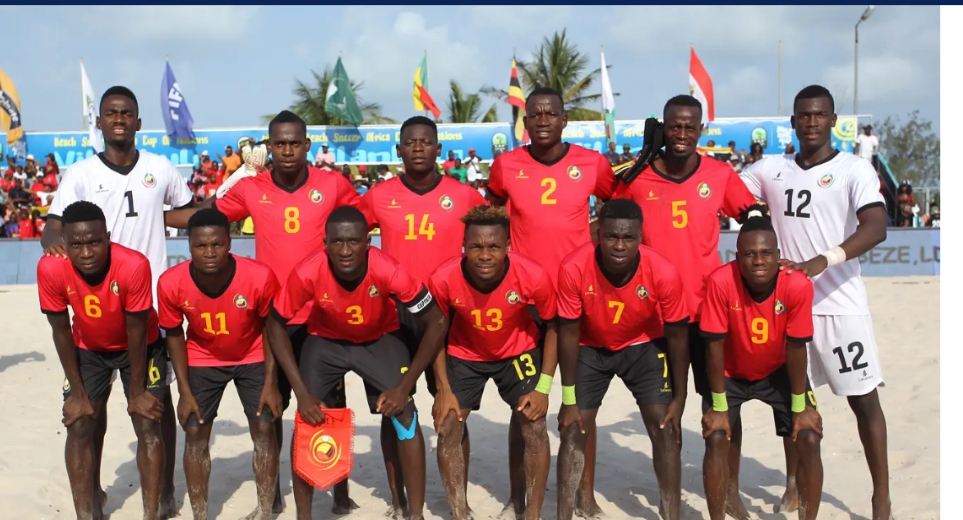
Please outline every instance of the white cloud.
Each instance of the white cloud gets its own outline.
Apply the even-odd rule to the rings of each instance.
[[[714,93],[716,112],[716,117],[729,117],[746,115],[741,111],[732,106],[740,100],[752,100],[757,107],[761,101],[771,98],[775,100],[776,96],[773,84],[778,81],[760,67],[755,65],[740,68],[725,75],[725,80],[714,85]],[[775,114],[778,110],[774,104],[771,108],[763,108],[760,114]]]
[[[231,41],[249,38],[251,33],[249,31],[259,8],[246,6],[112,6],[88,8],[83,12],[86,27],[126,38],[136,43],[153,43],[157,41]]]
[[[466,7],[471,30],[478,34],[490,33],[496,31],[511,34],[514,40],[524,35],[538,36],[539,31],[557,30],[561,31],[572,19],[571,14],[572,10],[570,6],[470,6]]]
[[[927,95],[928,85],[932,85],[935,79],[924,71],[917,63],[905,57],[888,55],[880,56],[861,57],[859,63],[859,102],[884,102],[898,99],[905,101],[921,99]],[[828,67],[822,72],[821,80],[827,88],[840,88],[848,94],[850,108],[853,93],[854,71],[852,63]],[[840,105],[847,106],[844,100]]]

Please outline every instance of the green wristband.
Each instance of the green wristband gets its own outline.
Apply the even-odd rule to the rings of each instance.
[[[724,412],[728,411],[728,406],[727,397],[725,392],[719,393],[711,392],[712,400],[712,409],[717,412]]]
[[[576,405],[575,389],[574,385],[570,386],[566,386],[562,385],[562,405]]]
[[[804,394],[791,394],[791,409],[792,413],[800,413],[804,411],[806,407],[805,397]]]
[[[546,374],[542,373],[536,386],[535,391],[542,393],[546,395],[549,394],[553,383],[553,376]]]

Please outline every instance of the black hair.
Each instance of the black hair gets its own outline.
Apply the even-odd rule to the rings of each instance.
[[[813,99],[823,97],[827,98],[830,103],[830,111],[835,113],[835,109],[834,98],[828,89],[820,85],[809,85],[798,92],[794,99],[793,108],[795,109],[796,104],[801,100]]]
[[[775,233],[768,206],[758,203],[740,209],[738,221],[741,225],[739,234],[757,231],[766,231]]]
[[[629,199],[613,199],[604,204],[599,212],[598,217],[599,221],[606,220],[614,220],[618,219],[635,220],[642,222],[643,218],[641,207],[635,202]]]
[[[98,111],[100,111],[106,99],[111,96],[120,96],[128,98],[133,102],[136,114],[139,116],[139,106],[135,95],[129,88],[122,86],[113,86],[105,91],[101,98]]]
[[[360,223],[367,227],[367,221],[363,213],[358,209],[352,206],[339,206],[332,211],[326,221],[326,227],[333,224],[346,223]]]
[[[86,201],[77,201],[69,205],[65,208],[61,217],[61,221],[63,225],[82,222],[97,221],[103,222],[106,226],[106,218],[101,208],[92,202]]]
[[[427,126],[431,128],[437,140],[437,125],[434,121],[427,117],[418,115],[420,116],[414,116],[409,118],[402,123],[399,134],[400,135],[404,134],[405,129],[412,126]]]
[[[700,115],[700,124],[703,111],[702,103],[696,98],[690,95],[682,94],[671,98],[665,103],[663,111],[663,121],[664,121],[669,108],[674,106],[679,107],[691,107],[698,108]]]
[[[526,102],[526,112],[528,109],[528,103],[537,96],[549,96],[557,98],[563,113],[565,112],[564,100],[560,92],[550,87],[541,86],[534,89],[528,96]]]
[[[481,204],[469,209],[465,216],[460,219],[465,225],[465,230],[466,234],[469,227],[473,225],[478,226],[500,226],[505,229],[506,234],[510,236],[510,220],[505,206],[491,206],[487,204]]]
[[[307,135],[307,125],[303,118],[288,110],[283,110],[272,119],[269,124],[269,135],[275,125],[287,123],[297,123],[301,128],[304,133],[305,139]]]
[[[213,207],[208,207],[197,211],[189,218],[187,230],[189,235],[195,228],[208,227],[222,227],[229,235],[230,231],[230,222],[226,215]]]

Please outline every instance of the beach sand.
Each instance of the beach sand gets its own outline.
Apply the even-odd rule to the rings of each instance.
[[[65,433],[61,421],[63,375],[45,318],[39,311],[35,286],[0,287],[0,412],[3,424],[0,446],[0,518],[40,520],[74,518],[63,456]],[[866,278],[877,341],[881,349],[886,386],[879,391],[888,423],[892,500],[898,520],[940,518],[939,429],[940,395],[939,277],[901,278]],[[658,519],[658,493],[651,460],[651,447],[632,397],[621,383],[613,383],[599,414],[597,498],[608,518]],[[822,454],[826,476],[819,518],[867,519],[870,515],[871,482],[853,416],[844,398],[834,397],[826,386],[815,390],[825,427]],[[248,514],[256,502],[251,464],[252,446],[243,412],[233,388],[227,388],[213,432],[210,518],[236,519]],[[480,411],[469,419],[473,451],[470,466],[469,502],[478,519],[498,515],[508,498],[507,433],[509,411],[490,382]],[[797,517],[771,513],[783,493],[785,470],[781,439],[775,436],[771,413],[767,406],[757,402],[743,406],[744,444],[741,474],[741,490],[750,513],[757,518]],[[103,483],[109,496],[106,510],[112,520],[141,519],[141,499],[134,456],[135,439],[118,382],[109,404],[109,423],[103,462]],[[361,507],[349,518],[380,518],[387,507],[388,490],[378,440],[379,417],[367,414],[360,378],[348,377],[348,402],[356,411],[355,467],[350,479],[352,496]],[[701,472],[703,448],[699,397],[691,389],[683,422],[683,519],[707,518]],[[435,438],[429,419],[431,400],[422,383],[416,398],[427,443],[428,476],[426,506],[427,518],[450,518],[436,463]],[[548,417],[553,457],[543,518],[555,518],[555,457],[558,447],[556,413],[560,399],[560,383],[556,379]],[[288,449],[295,407],[291,407],[283,417],[287,439],[282,461],[282,484],[287,510],[279,519],[295,519]],[[175,493],[183,519],[191,517],[181,461],[184,436],[179,430]],[[314,504],[315,518],[331,518],[329,493],[317,492]]]

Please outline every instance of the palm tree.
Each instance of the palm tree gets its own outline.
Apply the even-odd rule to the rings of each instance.
[[[329,86],[333,77],[333,71],[331,66],[327,66],[323,73],[311,70],[314,80],[314,87],[298,79],[294,91],[295,103],[290,106],[290,110],[303,118],[307,125],[352,126],[347,122],[325,112],[325,102]],[[382,106],[377,103],[365,103],[359,94],[364,86],[364,82],[351,81],[351,89],[354,93],[364,118],[362,125],[396,123],[395,120],[381,115]],[[262,119],[269,122],[275,115],[265,115]]]
[[[448,123],[474,123],[478,121],[482,103],[481,98],[478,93],[469,94],[466,98],[460,86],[455,80],[450,80],[450,94],[447,107],[448,111]],[[496,106],[493,104],[479,121],[484,123],[497,121],[497,113]]]
[[[585,107],[590,104],[600,103],[601,94],[589,94],[602,69],[597,68],[586,74],[589,58],[577,50],[577,46],[569,41],[565,30],[543,39],[542,43],[533,51],[531,61],[517,61],[520,82],[526,95],[541,86],[553,88],[562,94],[570,120],[602,120],[604,115],[599,111]],[[480,91],[501,100],[507,100],[507,90],[485,86]]]

